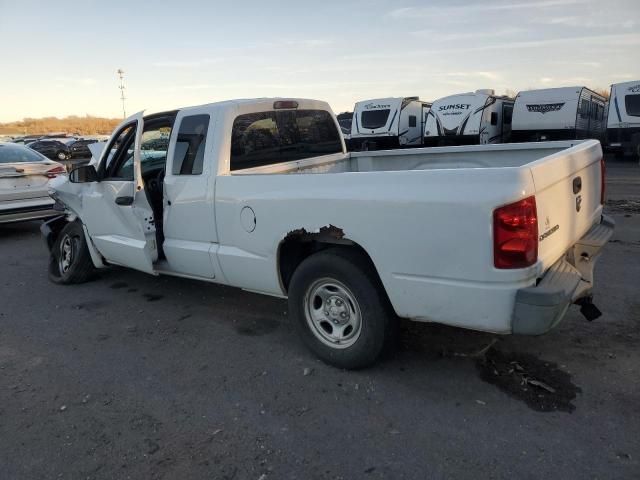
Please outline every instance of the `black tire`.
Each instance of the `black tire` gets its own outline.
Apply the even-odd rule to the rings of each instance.
[[[87,282],[95,273],[95,269],[89,253],[82,225],[78,222],[70,222],[63,228],[54,242],[50,252],[49,269],[49,279],[53,282],[59,284],[71,284]]]
[[[331,249],[314,254],[303,261],[295,271],[290,281],[288,302],[290,315],[302,340],[317,356],[327,363],[340,368],[351,369],[363,368],[373,364],[394,345],[397,326],[396,317],[375,271],[363,255],[339,249]],[[336,323],[341,320],[327,316],[320,322],[313,320],[314,312],[322,317],[328,311],[320,312],[325,306],[324,300],[317,301],[322,295],[314,296],[317,284],[337,287],[335,301],[340,301],[340,292],[346,293],[348,301],[341,303],[350,307],[339,307],[349,311],[340,313],[332,311],[330,315],[336,316],[358,312],[360,320],[357,327],[358,335],[340,346],[340,340],[327,339],[333,332],[332,322]],[[340,308],[333,305],[327,308]],[[352,334],[356,331],[355,327],[351,330]],[[335,325],[338,329],[344,325]],[[348,327],[343,330],[348,333]]]

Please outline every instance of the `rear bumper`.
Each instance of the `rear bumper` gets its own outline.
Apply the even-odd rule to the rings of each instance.
[[[561,321],[570,305],[580,299],[590,296],[593,288],[593,270],[602,250],[612,235],[615,224],[614,220],[610,217],[603,215],[601,223],[593,226],[573,247],[568,253],[550,268],[542,279],[536,286],[519,289],[516,294],[516,299],[512,319],[512,332],[516,334],[539,335],[548,331]]]
[[[54,210],[54,200],[49,197],[40,198],[17,201],[8,202],[0,204],[0,223],[7,223],[32,220],[47,218],[53,216],[60,215],[60,212]]]

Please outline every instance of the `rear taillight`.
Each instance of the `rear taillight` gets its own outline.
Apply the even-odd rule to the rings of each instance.
[[[517,202],[503,206],[494,210],[493,217],[494,252],[494,267],[501,269],[509,269],[524,268],[536,264],[538,253],[538,237],[537,212],[535,196],[531,196]]]
[[[601,189],[600,204],[604,206],[605,200],[606,178],[606,167],[604,157],[600,159],[601,175]]]
[[[45,176],[50,179],[57,177],[58,175],[66,173],[66,171],[64,167],[60,165],[48,170],[45,172]]]

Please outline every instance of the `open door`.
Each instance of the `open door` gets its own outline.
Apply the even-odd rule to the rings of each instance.
[[[146,196],[141,171],[140,147],[144,124],[142,111],[123,121],[117,128],[103,152],[97,170],[99,181],[83,184],[82,201],[79,216],[86,227],[95,246],[108,262],[125,266],[149,273],[154,273],[153,263],[157,260],[156,229],[153,211]]]

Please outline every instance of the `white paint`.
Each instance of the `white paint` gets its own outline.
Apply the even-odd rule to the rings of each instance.
[[[539,133],[543,135],[547,131],[577,130],[577,138],[595,138],[599,139],[604,131],[604,114],[605,98],[581,85],[574,87],[568,87],[521,91],[516,97],[513,111],[512,130],[514,134],[521,132]],[[597,115],[592,116],[594,110],[597,110]]]
[[[634,95],[640,95],[640,80],[626,82],[611,85],[611,93],[609,101],[609,107],[607,121],[607,128],[623,128],[627,129],[634,128],[637,130],[640,126],[640,116],[634,116],[630,115],[626,108],[626,104],[625,100],[627,96]]]
[[[374,99],[357,102],[354,107],[353,120],[351,126],[351,132],[350,139],[358,141],[368,140],[372,141],[393,138],[399,146],[417,146],[422,145],[422,138],[426,116],[431,104],[427,102],[420,101],[418,97],[394,97],[392,98]],[[380,110],[389,112],[383,124],[375,128],[367,128],[363,117],[366,113]],[[411,125],[410,116],[415,123]]]
[[[461,144],[468,143],[482,144],[495,143],[502,143],[508,141],[511,131],[511,125],[508,119],[514,103],[512,98],[494,95],[493,90],[486,89],[444,97],[434,101],[428,114],[425,127],[425,145],[435,144],[439,141],[455,138],[454,142]],[[493,115],[495,123],[491,123]]]

